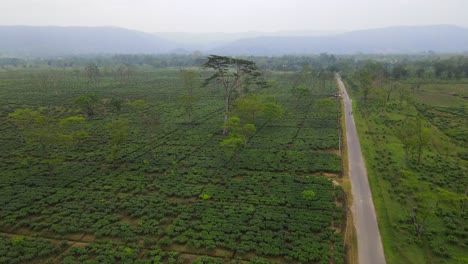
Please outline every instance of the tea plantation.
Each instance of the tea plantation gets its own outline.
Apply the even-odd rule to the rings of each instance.
[[[264,77],[272,84],[267,88],[254,87],[249,91],[264,101],[273,101],[285,110],[281,117],[272,119],[260,114],[254,119],[255,131],[242,146],[234,148],[223,147],[223,90],[214,83],[204,87],[197,85],[190,92],[189,97],[179,69],[137,67],[127,79],[118,74],[117,66],[102,68],[98,78],[91,78],[83,68],[17,68],[4,70],[0,72],[0,218],[0,263],[42,262],[47,263],[344,263],[343,240],[346,202],[342,188],[338,185],[342,168],[339,152],[340,122],[340,104],[333,96],[338,89],[332,79],[299,79],[303,89],[300,95],[291,90],[297,72],[267,72]],[[193,69],[201,72],[201,80],[208,75],[203,69]]]

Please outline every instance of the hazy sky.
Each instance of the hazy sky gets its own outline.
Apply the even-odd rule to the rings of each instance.
[[[151,32],[171,32],[175,31],[194,32],[226,32],[300,30],[321,30],[326,31],[362,29],[401,25],[453,24],[468,27],[468,0],[0,0],[0,25],[47,25],[70,26],[115,26]]]

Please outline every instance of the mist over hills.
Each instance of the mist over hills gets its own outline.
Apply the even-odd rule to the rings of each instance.
[[[308,30],[306,31],[287,31],[265,32],[251,31],[247,32],[227,33],[220,32],[208,33],[197,33],[175,32],[156,32],[154,34],[162,38],[175,42],[186,45],[201,51],[205,51],[226,45],[236,40],[269,36],[283,37],[298,36],[322,36],[336,34],[342,32],[334,31],[318,31]]]
[[[464,52],[468,51],[468,29],[451,25],[433,25],[431,26],[404,26],[346,32],[342,33],[312,31],[266,32],[222,33],[149,33],[113,27],[45,27],[23,26],[0,26],[0,56],[10,56],[23,57],[102,54],[157,54],[202,52],[207,54],[240,55],[261,55],[272,56],[288,54],[318,54],[324,52],[338,54],[373,53],[414,53],[432,50],[436,52],[447,53]]]
[[[147,33],[115,27],[44,27],[22,26],[0,26],[0,54],[14,56],[47,56],[70,55],[95,54],[102,53],[113,53],[134,54],[141,53],[156,54],[167,53],[174,49],[177,45],[169,41]]]
[[[264,37],[245,39],[241,39],[227,45],[211,50],[211,53],[216,53],[234,55],[243,55],[247,54],[264,55],[297,54],[306,54],[327,52],[328,53],[342,54],[365,53],[416,53],[430,50],[443,53],[462,52],[468,51],[468,29],[449,25],[436,25],[432,26],[394,27],[387,28],[355,31],[328,36],[308,37],[309,36],[291,37]]]

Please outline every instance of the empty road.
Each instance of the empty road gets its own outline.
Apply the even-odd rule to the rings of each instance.
[[[339,75],[337,75],[337,79],[342,95],[345,111],[346,133],[348,149],[349,174],[352,187],[353,203],[352,208],[354,223],[356,229],[358,245],[358,256],[360,264],[386,264],[382,244],[371,193],[368,181],[367,172],[362,154],[354,120],[352,113],[352,101],[349,97]]]

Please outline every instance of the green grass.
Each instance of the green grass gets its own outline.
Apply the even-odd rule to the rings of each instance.
[[[415,91],[415,97],[419,102],[434,105],[452,106],[457,105],[466,105],[466,100],[468,85],[468,83],[458,83],[456,84],[422,84],[419,90]]]
[[[420,105],[413,106],[407,103],[403,110],[397,107],[397,102],[392,103],[385,109],[381,106],[373,103],[370,99],[371,114],[365,118],[360,114],[363,106],[354,104],[355,119],[368,172],[369,181],[371,186],[385,252],[387,263],[463,263],[462,259],[466,254],[466,235],[466,228],[461,224],[456,228],[458,243],[447,242],[447,234],[452,232],[447,219],[444,215],[453,215],[453,220],[463,224],[467,217],[460,217],[434,188],[441,188],[455,192],[461,197],[466,186],[466,161],[453,150],[466,151],[466,141],[461,138],[453,137],[443,129],[448,125],[437,118],[442,115],[435,112],[434,116],[422,113],[423,125],[431,129],[431,143],[423,152],[421,165],[410,158],[410,165],[404,170],[411,171],[413,176],[402,176],[404,153],[403,146],[392,130],[391,124],[409,115],[416,116]],[[427,109],[432,109],[442,106],[448,109],[455,109],[461,105],[466,104],[466,99],[449,95],[466,88],[466,84],[426,84],[420,87],[428,93],[415,92],[415,101],[420,103],[424,102]],[[418,206],[422,204],[430,204],[433,199],[439,201],[439,207],[429,216],[426,230],[421,239],[417,237],[408,216],[410,208],[404,203],[409,201],[407,197],[415,194],[403,186],[405,180],[410,180],[416,183],[416,195],[423,195]],[[452,152],[446,159],[437,146],[442,140],[450,142]],[[461,121],[460,117],[454,111],[450,122],[456,123]]]
[[[362,151],[365,158],[366,167],[368,174],[369,182],[373,196],[373,200],[376,211],[377,217],[386,259],[388,263],[424,263],[424,259],[418,259],[422,253],[419,247],[408,247],[413,250],[407,250],[408,245],[403,246],[402,241],[397,240],[397,235],[391,226],[395,221],[394,216],[394,212],[399,212],[403,209],[399,204],[393,202],[388,190],[392,188],[390,184],[381,179],[375,169],[380,165],[375,161],[376,151],[375,142],[372,141],[372,137],[365,134],[368,130],[365,120],[356,113],[354,116],[359,136]],[[394,146],[391,151],[395,158],[400,157],[402,161],[403,154],[398,146]],[[386,145],[386,149],[390,150],[391,145]],[[353,110],[354,114],[359,111]],[[402,248],[406,249],[402,253]],[[411,256],[412,253],[416,256]]]

